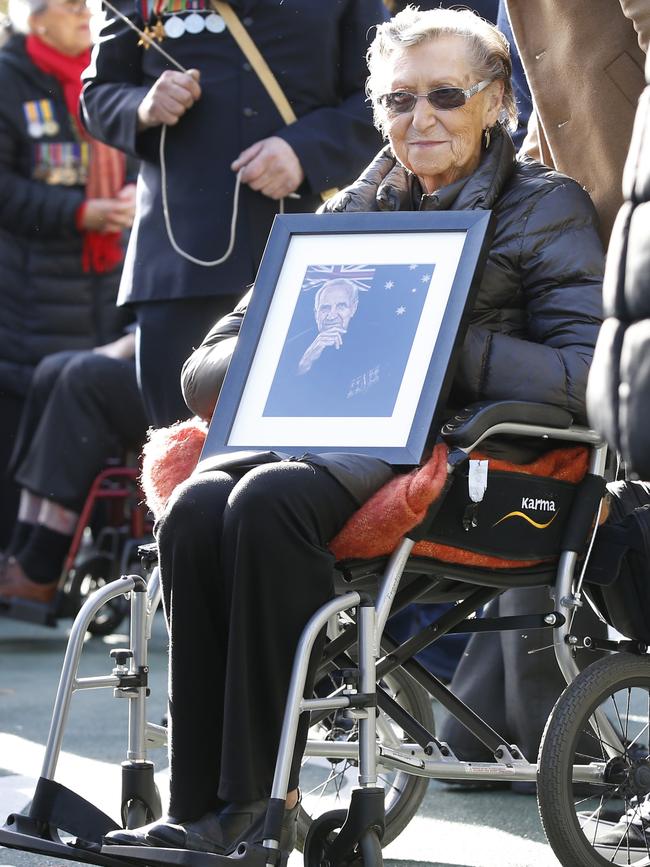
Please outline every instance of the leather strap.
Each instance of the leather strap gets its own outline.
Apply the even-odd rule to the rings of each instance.
[[[210,0],[210,4],[223,19],[232,35],[268,93],[284,122],[289,125],[296,121],[297,117],[271,69],[240,20],[233,8],[223,0]],[[320,193],[321,199],[325,201],[337,192],[339,188],[331,188]]]
[[[222,0],[209,0],[212,6],[224,20],[233,37],[260,79],[285,123],[289,125],[295,122],[297,118],[292,108],[273,73],[236,13],[230,5]]]

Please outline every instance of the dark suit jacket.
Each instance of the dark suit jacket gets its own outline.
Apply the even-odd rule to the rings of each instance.
[[[180,247],[201,259],[213,260],[221,256],[228,246],[235,180],[230,164],[243,149],[268,136],[279,135],[291,145],[301,162],[306,178],[299,191],[301,199],[285,201],[287,210],[312,212],[320,205],[320,191],[346,185],[370,161],[380,141],[364,98],[365,56],[368,30],[386,16],[382,0],[240,0],[232,3],[284,90],[299,120],[287,127],[229,32],[197,34],[165,39],[163,47],[186,68],[196,67],[201,73],[202,97],[177,125],[168,129],[165,153],[172,227]],[[138,35],[114,17],[108,17],[88,71],[82,99],[85,123],[95,136],[142,159],[137,212],[120,293],[120,303],[237,293],[253,280],[278,203],[242,185],[235,249],[224,264],[209,269],[190,263],[172,250],[163,223],[159,153],[160,129],[136,133],[137,107],[160,73],[172,66],[155,49],[138,47]],[[122,11],[142,28],[140,4],[133,0],[114,0]]]

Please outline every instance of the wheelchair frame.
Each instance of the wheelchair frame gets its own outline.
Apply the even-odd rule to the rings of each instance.
[[[128,736],[126,760],[123,764],[122,820],[130,828],[160,816],[160,805],[153,781],[153,765],[147,758],[147,747],[166,743],[166,729],[146,721],[147,677],[147,645],[161,592],[154,554],[144,549],[151,573],[148,582],[138,576],[126,576],[96,591],[84,604],[73,625],[64,660],[39,782],[28,814],[12,814],[0,832],[0,845],[111,867],[130,864],[179,864],[185,867],[215,867],[237,863],[249,867],[281,864],[278,841],[299,717],[305,711],[315,716],[334,709],[350,708],[359,720],[359,743],[308,741],[305,755],[344,758],[359,762],[359,788],[354,791],[347,816],[320,828],[341,830],[327,852],[330,865],[348,864],[353,852],[361,852],[362,862],[381,865],[381,853],[363,843],[369,839],[381,840],[384,827],[384,790],[378,784],[378,764],[428,778],[518,781],[536,780],[538,768],[481,719],[411,657],[446,631],[478,631],[486,625],[469,619],[470,614],[509,587],[506,572],[495,585],[479,587],[446,613],[424,638],[415,636],[399,648],[383,632],[394,604],[405,605],[422,593],[422,583],[397,593],[418,533],[405,537],[390,558],[380,582],[376,602],[367,593],[353,589],[333,599],[314,614],[305,627],[296,650],[262,845],[246,842],[228,856],[170,849],[101,845],[101,837],[116,826],[113,820],[53,780],[73,691],[107,686],[128,700]],[[503,434],[559,440],[591,447],[588,473],[603,477],[607,448],[595,431],[572,425],[568,412],[535,404],[503,403],[500,416],[532,418],[532,423],[494,419],[494,407],[480,406],[477,414],[449,427],[445,437],[452,446],[450,464],[464,459],[487,437]],[[495,762],[459,761],[448,744],[440,742],[379,688],[376,681],[400,665],[448,708],[495,753]],[[77,671],[86,629],[99,608],[115,596],[131,594],[130,649],[110,651],[116,663],[109,676],[78,678]],[[564,549],[555,568],[554,610],[528,621],[533,628],[553,628],[556,659],[568,685],[580,673],[573,653],[579,641],[570,631],[573,613],[581,601],[581,576],[575,577],[579,553]],[[345,650],[358,640],[358,677],[352,675],[338,694],[325,698],[304,698],[309,657],[318,635],[335,616],[355,608],[358,620],[328,645],[323,670],[345,656]],[[385,708],[414,741],[399,748],[385,746],[376,740],[377,705]],[[617,733],[600,709],[594,714],[612,753],[623,748]],[[601,778],[603,769],[592,765],[574,765],[574,781],[589,783]],[[521,618],[498,618],[486,628],[521,628]],[[435,575],[454,574],[455,569],[435,561]],[[63,841],[59,829],[77,837],[73,843]]]
[[[62,569],[56,596],[48,605],[17,599],[0,603],[0,615],[53,628],[60,618],[75,618],[88,594],[81,593],[81,580],[74,572],[85,565],[77,562],[82,550],[84,532],[91,522],[98,503],[106,503],[110,518],[100,532],[90,557],[91,561],[99,557],[105,561],[106,571],[101,576],[111,580],[125,573],[133,562],[136,549],[150,536],[146,509],[138,483],[140,472],[139,467],[110,463],[95,477],[84,502]],[[118,627],[122,620],[123,612],[115,610],[106,623],[99,622],[92,618],[89,629],[95,634],[108,634]]]

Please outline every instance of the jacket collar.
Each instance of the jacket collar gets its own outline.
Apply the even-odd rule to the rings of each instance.
[[[25,46],[25,37],[20,34],[12,34],[0,52],[0,57],[3,62],[11,66],[21,73],[24,77],[37,86],[46,90],[52,91],[55,79],[38,69],[28,56]],[[57,89],[59,84],[54,84]]]
[[[514,146],[509,135],[502,127],[494,130],[489,148],[485,151],[478,167],[472,174],[430,194],[423,194],[418,179],[395,160],[390,147],[386,147],[379,155],[382,159],[384,172],[376,188],[376,207],[381,211],[414,210],[445,210],[490,209],[498,198],[514,169],[516,162]]]

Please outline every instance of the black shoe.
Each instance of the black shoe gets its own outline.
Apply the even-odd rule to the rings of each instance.
[[[593,843],[595,847],[616,850],[639,849],[646,852],[650,849],[650,831],[649,802],[645,799],[637,805],[633,805],[619,820],[616,824],[612,824],[603,822],[595,836]]]
[[[161,826],[167,827],[169,823],[174,823],[178,821],[172,817],[168,817],[167,820],[159,820],[135,829],[120,829],[110,832],[104,836],[103,841],[104,845],[113,845],[154,846],[158,846],[163,844],[155,842],[155,838],[149,839],[149,832]]]
[[[227,854],[233,851],[243,842],[261,842],[268,803],[267,798],[250,802],[228,804],[219,810],[208,813],[198,820],[180,824],[160,824],[146,835],[150,845],[221,854]],[[285,811],[281,829],[280,850],[287,855],[295,848],[297,835],[297,823],[300,801],[293,808]]]

